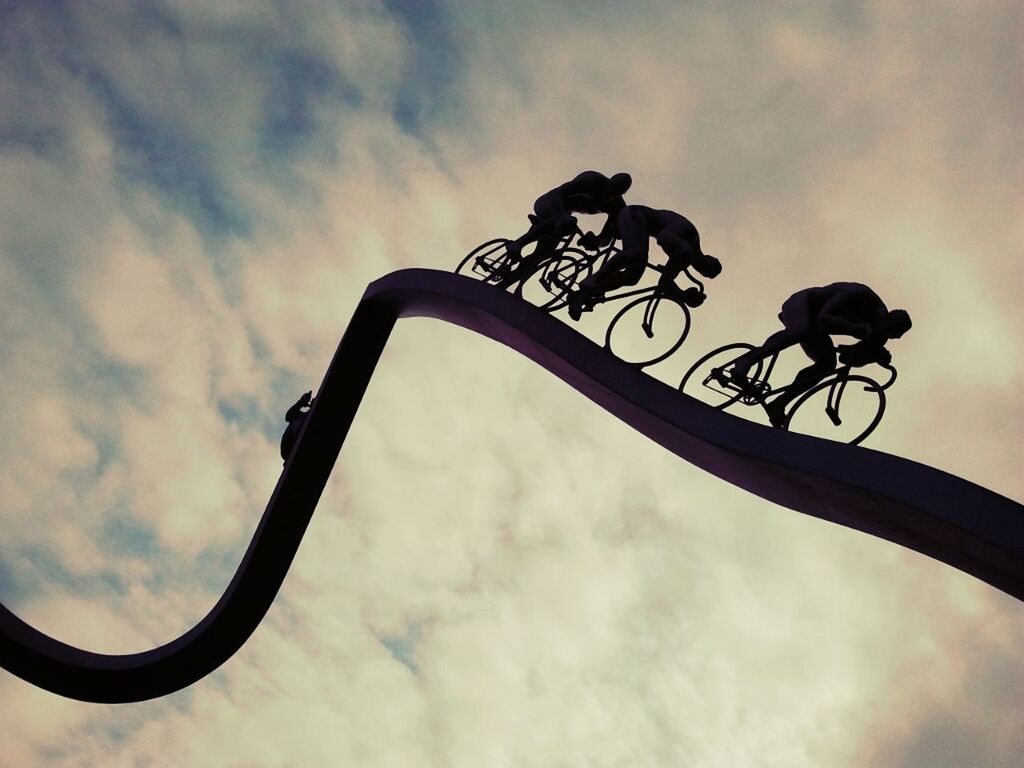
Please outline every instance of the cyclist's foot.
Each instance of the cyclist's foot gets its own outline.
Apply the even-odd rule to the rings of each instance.
[[[521,258],[522,246],[515,241],[510,241],[504,246],[509,258],[507,262],[513,264],[518,262]]]
[[[750,366],[736,364],[726,373],[722,368],[717,371],[718,375],[722,377],[728,377],[728,381],[737,386],[742,390],[747,390],[751,388],[752,384],[748,377],[748,374]]]
[[[571,295],[568,301],[568,313],[571,319],[575,321],[579,321],[582,315],[585,298],[585,294],[582,290],[578,290]]]
[[[726,387],[734,382],[734,377],[729,374],[722,368],[714,368],[711,373],[711,377],[721,386]]]
[[[786,422],[785,404],[775,401],[764,406],[772,426],[778,428],[784,427]]]
[[[492,276],[492,279],[499,288],[507,288],[517,282],[528,270],[532,268],[532,263],[527,263],[526,259],[511,255]]]
[[[583,312],[592,310],[593,308],[596,295],[582,287],[572,294],[568,301],[568,312],[571,318],[575,321],[579,321]]]

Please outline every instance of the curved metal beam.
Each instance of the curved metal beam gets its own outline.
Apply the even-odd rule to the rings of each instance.
[[[60,642],[36,630],[0,605],[0,660],[6,669],[34,684],[67,697],[97,702],[130,702],[156,697],[184,688],[217,668],[242,646],[267,612],[293,559],[397,317],[430,316],[471,329],[519,351],[640,432],[698,467],[780,505],[886,539],[940,560],[1024,601],[1024,506],[958,477],[899,457],[767,428],[715,410],[622,362],[562,322],[501,291],[465,277],[431,270],[412,269],[396,272],[370,284],[356,310],[326,374],[292,456],[285,467],[241,563],[224,595],[196,627],[169,643],[141,654],[99,655]]]

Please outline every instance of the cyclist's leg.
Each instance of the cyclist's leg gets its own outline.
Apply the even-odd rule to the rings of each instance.
[[[640,211],[626,207],[619,212],[617,220],[618,232],[622,242],[622,249],[616,256],[610,259],[594,274],[581,284],[581,291],[591,294],[605,292],[611,289],[639,283],[647,264],[649,252],[649,237],[646,221]]]
[[[521,257],[521,250],[530,243],[538,241],[538,246],[535,252],[540,248],[540,233],[551,227],[551,222],[556,216],[556,212],[548,198],[549,192],[537,199],[534,205],[534,212],[530,217],[531,225],[528,231],[518,238],[509,242],[506,248],[513,261],[518,261]]]
[[[789,403],[824,379],[836,369],[836,349],[828,334],[817,332],[806,336],[800,341],[800,345],[806,355],[812,360],[812,364],[798,372],[789,386],[766,407],[771,421],[775,426],[780,426],[784,420],[785,410]]]
[[[607,261],[598,272],[583,281],[580,287],[583,292],[594,294],[601,294],[617,288],[634,285],[640,281],[647,264],[647,253],[628,250],[623,250]]]
[[[562,239],[546,233],[535,238],[537,243],[533,253],[523,258],[516,252],[511,270],[496,284],[500,287],[505,288],[516,283],[531,273],[538,262],[555,251]],[[538,225],[537,229],[544,229]]]
[[[803,291],[792,296],[784,302],[778,316],[785,329],[769,337],[760,348],[756,348],[740,357],[732,369],[733,376],[741,382],[745,381],[747,372],[757,362],[798,343],[802,342],[811,335],[811,319],[808,303]]]
[[[731,369],[731,377],[741,384],[746,383],[747,374],[753,365],[801,341],[800,334],[790,329],[786,328],[768,337],[762,345],[753,349],[737,358]]]
[[[537,240],[539,230],[542,228],[540,220],[532,224],[529,230],[518,238],[512,240],[506,245],[506,249],[510,257],[513,262],[518,262],[521,257],[521,251],[528,244]]]

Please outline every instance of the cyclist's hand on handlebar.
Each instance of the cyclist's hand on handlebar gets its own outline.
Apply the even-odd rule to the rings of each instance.
[[[867,364],[864,355],[864,350],[858,345],[840,345],[838,348],[838,356],[840,363],[854,367]]]
[[[891,353],[885,347],[861,342],[853,345],[844,345],[839,347],[839,359],[841,363],[855,367],[876,363],[887,366],[891,361]]]
[[[593,232],[588,231],[580,237],[578,243],[584,250],[595,252],[599,250],[601,246],[598,236]]]

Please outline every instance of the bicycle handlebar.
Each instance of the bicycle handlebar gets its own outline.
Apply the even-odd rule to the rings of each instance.
[[[693,275],[690,271],[689,266],[683,267],[683,271],[691,281],[697,285],[701,293],[706,293],[704,283]]]
[[[886,364],[878,363],[879,366],[887,370],[890,375],[889,380],[874,387],[867,387],[868,391],[883,391],[892,386],[897,377],[897,370],[890,364]]]

